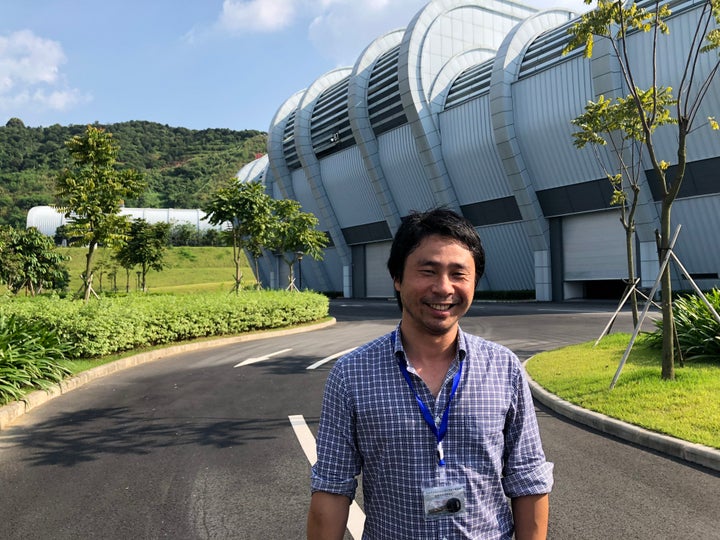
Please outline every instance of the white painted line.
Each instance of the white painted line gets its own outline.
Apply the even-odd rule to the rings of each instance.
[[[289,419],[298,440],[307,458],[311,465],[317,461],[316,448],[315,440],[313,435],[306,423],[302,415],[289,415]]]
[[[274,356],[285,353],[292,350],[291,348],[287,348],[282,350],[259,357],[249,358],[239,363],[234,366],[235,368],[244,366],[252,364],[266,360]]]
[[[317,460],[315,439],[305,421],[303,415],[290,415],[288,418],[299,442],[310,464],[313,465]],[[347,529],[351,535],[356,540],[361,540],[364,528],[365,516],[357,503],[353,501],[350,507],[347,525]]]
[[[322,359],[312,364],[305,369],[312,370],[330,361],[340,357],[348,353],[353,351],[356,347],[351,348],[335,354]]]

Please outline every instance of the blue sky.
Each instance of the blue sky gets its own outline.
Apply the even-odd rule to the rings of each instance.
[[[218,128],[267,130],[276,111],[287,98],[333,68],[352,65],[363,48],[384,32],[405,26],[428,1],[424,0],[0,0],[0,126],[16,116],[29,126],[63,125],[144,120],[193,129]],[[562,7],[583,11],[583,0],[529,0],[525,3],[539,9]]]

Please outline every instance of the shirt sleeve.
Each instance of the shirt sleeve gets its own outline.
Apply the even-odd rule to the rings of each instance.
[[[542,447],[531,391],[518,360],[516,373],[514,378],[515,390],[515,397],[508,413],[505,435],[505,463],[503,479],[503,487],[507,496],[511,498],[522,496],[545,494],[551,491],[553,484],[553,463],[547,462]]]
[[[317,461],[311,470],[311,492],[320,491],[347,496],[350,500],[354,499],[357,483],[356,478],[361,468],[361,458],[357,449],[355,433],[355,414],[351,399],[346,389],[342,372],[342,364],[337,362],[329,374],[324,393],[317,442]]]

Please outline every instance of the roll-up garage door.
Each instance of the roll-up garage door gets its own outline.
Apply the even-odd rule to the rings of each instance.
[[[627,271],[624,229],[619,220],[619,209],[614,211],[591,213],[563,218],[562,234],[563,246],[564,280],[569,281],[577,281],[622,279],[627,277]]]
[[[394,290],[393,283],[389,275],[387,268],[387,260],[390,252],[391,242],[371,243],[365,246],[366,264],[366,291],[367,297],[374,298],[389,298],[394,296]]]

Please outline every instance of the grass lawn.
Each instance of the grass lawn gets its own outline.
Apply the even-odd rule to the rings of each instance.
[[[688,361],[683,368],[676,363],[676,381],[665,381],[661,379],[660,351],[648,347],[640,337],[632,351],[613,390],[609,387],[629,341],[630,334],[617,333],[606,337],[594,348],[594,342],[570,346],[539,354],[527,362],[527,371],[535,381],[550,392],[571,403],[650,430],[720,449],[720,358],[713,362]]]
[[[146,279],[149,292],[189,293],[232,290],[235,270],[231,247],[171,247],[166,251],[165,260],[167,267],[159,272],[152,270],[148,272]],[[80,274],[85,270],[85,256],[88,250],[78,247],[58,248],[58,252],[72,257],[68,263],[71,279],[69,290],[74,293],[81,285]],[[97,269],[94,278],[94,286],[97,290],[112,291],[113,284],[108,274],[112,269],[113,264],[109,250],[100,247],[94,254],[93,263],[102,273],[102,283]],[[243,275],[242,287],[251,287],[255,282],[255,277],[244,255],[241,268]],[[126,270],[117,267],[116,287],[121,291],[125,291],[127,282]],[[137,290],[137,277],[134,271],[130,274],[130,291]]]

